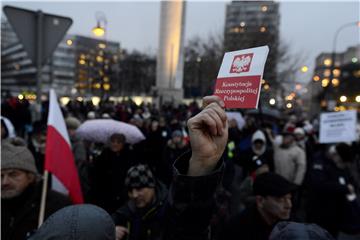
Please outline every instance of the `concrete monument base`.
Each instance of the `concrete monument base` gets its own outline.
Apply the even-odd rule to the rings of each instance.
[[[173,104],[176,106],[182,102],[183,98],[183,89],[177,89],[163,88],[159,88],[155,87],[153,90],[155,94],[154,99],[157,106],[161,106],[164,104]]]

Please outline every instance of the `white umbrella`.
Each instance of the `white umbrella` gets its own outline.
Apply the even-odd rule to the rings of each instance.
[[[4,123],[6,128],[7,128],[8,133],[8,137],[11,138],[15,137],[16,136],[15,131],[15,129],[12,123],[8,118],[1,116],[1,121],[2,119]]]
[[[123,122],[110,119],[95,119],[93,120],[88,120],[81,124],[79,128],[77,129],[76,134],[80,139],[86,140],[94,142],[100,142],[104,143],[108,142],[111,135],[115,133],[120,133],[126,136],[126,143],[134,144],[139,142],[145,139],[145,137],[142,133],[137,127]]]
[[[245,125],[245,121],[240,112],[226,112],[226,114],[228,118],[228,120],[234,119],[235,121],[236,119],[237,126],[240,131],[244,126]]]

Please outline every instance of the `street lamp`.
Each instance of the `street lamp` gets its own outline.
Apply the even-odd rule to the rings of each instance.
[[[360,95],[356,96],[355,101],[359,103],[360,103]]]
[[[306,73],[308,71],[308,67],[307,66],[303,66],[301,69],[301,72]]]
[[[273,98],[272,97],[269,101],[269,104],[273,106],[274,105],[276,104],[276,100]]]
[[[346,102],[347,101],[347,97],[346,96],[342,96],[339,98],[341,102]]]
[[[96,21],[97,19],[97,24],[92,30],[93,34],[98,37],[101,37],[105,35],[106,34],[107,26],[107,21],[106,17],[104,13],[100,11],[99,11],[95,13]]]
[[[98,48],[102,49],[99,53],[103,52],[105,53],[107,45],[107,40],[106,36],[107,32],[107,19],[104,12],[98,11],[95,14],[96,19],[97,23],[95,27],[92,30],[93,34],[98,37],[103,38],[104,42],[100,42],[98,45]],[[97,83],[97,85],[95,85],[95,88],[100,88],[101,94],[101,99],[103,99],[104,95],[104,91],[109,91],[110,89],[110,84],[108,83],[104,84],[104,74],[106,69],[105,67],[106,61],[105,63],[105,58],[106,57],[101,54],[97,54],[96,59],[97,63],[101,64],[102,68],[100,71],[100,83]]]
[[[336,58],[336,49],[337,39],[340,32],[344,29],[348,27],[356,25],[359,27],[360,27],[360,22],[356,21],[358,22],[350,22],[342,25],[336,30],[333,41],[333,46],[331,55],[330,72],[329,80],[331,83],[334,77],[335,64]],[[332,90],[331,84],[325,84],[328,86],[326,86],[328,91],[327,91],[328,93],[326,94],[329,100],[333,100],[333,96],[328,96],[330,95],[328,94],[332,95],[333,92],[328,90]]]

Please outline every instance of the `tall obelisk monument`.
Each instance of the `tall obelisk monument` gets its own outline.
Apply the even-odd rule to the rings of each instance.
[[[157,59],[156,88],[158,104],[162,104],[168,102],[172,102],[177,103],[183,99],[183,90],[182,86],[183,80],[184,56],[184,48],[183,43],[184,37],[185,15],[185,1],[180,0],[161,1],[160,29],[159,46]]]

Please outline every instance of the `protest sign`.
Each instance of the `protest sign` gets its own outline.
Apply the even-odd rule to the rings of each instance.
[[[328,143],[347,142],[356,141],[356,110],[350,110],[348,111],[335,112],[327,113],[322,113],[320,117],[320,134],[319,139],[320,143]]]

